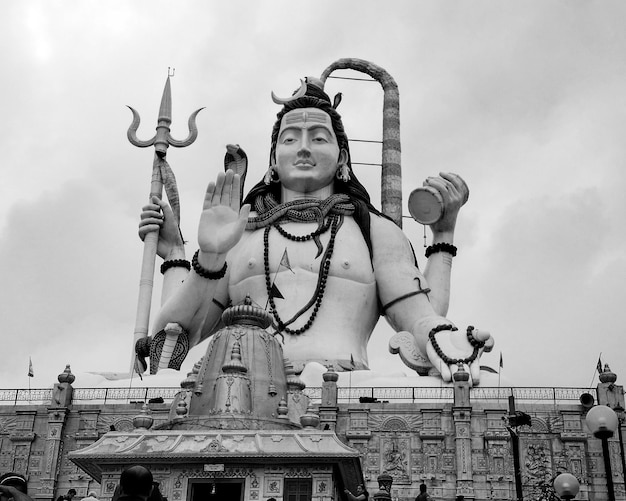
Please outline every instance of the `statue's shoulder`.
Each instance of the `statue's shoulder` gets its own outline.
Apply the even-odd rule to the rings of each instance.
[[[371,214],[370,223],[371,239],[383,239],[390,238],[394,240],[400,239],[406,241],[406,237],[402,230],[392,221],[385,217],[374,214]]]
[[[392,221],[384,217],[372,214],[370,221],[370,237],[372,244],[373,255],[375,259],[380,258],[389,260],[389,262],[399,263],[401,261],[414,263],[414,258],[412,249],[408,239],[401,229]]]

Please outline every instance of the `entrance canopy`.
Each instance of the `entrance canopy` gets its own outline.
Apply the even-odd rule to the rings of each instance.
[[[167,430],[124,432],[109,432],[92,445],[69,453],[69,459],[100,483],[104,469],[111,466],[136,464],[153,465],[212,464],[212,463],[245,465],[252,464],[322,464],[336,466],[345,484],[350,485],[363,478],[358,451],[349,447],[340,441],[333,431],[314,430],[279,431],[212,430],[208,431],[188,430],[175,431]]]

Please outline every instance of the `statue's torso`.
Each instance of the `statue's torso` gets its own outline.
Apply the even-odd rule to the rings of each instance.
[[[320,308],[309,329],[298,335],[284,334],[284,355],[298,365],[305,361],[333,362],[345,367],[353,359],[356,368],[364,368],[367,364],[366,344],[378,319],[376,284],[367,246],[359,228],[352,218],[346,216],[336,236],[333,254]],[[297,242],[284,237],[273,227],[268,238],[268,261],[270,282],[274,283],[285,299],[275,298],[274,302],[281,319],[286,322],[290,319],[314,297],[319,278],[319,271],[330,237],[330,230],[320,236],[323,249],[320,255],[314,241]],[[264,260],[264,229],[246,232],[239,243],[228,255],[230,270],[229,293],[232,303],[242,302],[247,294],[262,307],[266,306],[268,296]],[[292,235],[306,235],[318,228],[316,223],[286,223],[281,226]],[[314,305],[298,317],[289,327],[294,330],[303,326],[310,319]],[[286,249],[292,271],[280,264]]]

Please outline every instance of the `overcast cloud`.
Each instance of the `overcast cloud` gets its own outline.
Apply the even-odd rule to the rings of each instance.
[[[492,331],[497,347],[482,362],[496,368],[502,351],[505,379],[518,386],[589,386],[600,354],[622,381],[626,374],[625,348],[626,208],[626,3],[619,1],[399,1],[388,3],[365,0],[300,2],[278,1],[29,1],[4,1],[0,30],[3,77],[0,83],[3,117],[0,123],[3,181],[0,188],[0,314],[4,357],[0,369],[0,387],[26,387],[29,355],[35,368],[32,388],[50,386],[68,362],[74,373],[128,370],[142,250],[136,234],[138,214],[148,195],[153,151],[133,147],[126,139],[131,104],[142,115],[139,138],[152,137],[168,66],[177,68],[172,83],[174,137],[185,138],[188,114],[204,106],[198,117],[199,139],[187,149],[169,149],[168,158],[179,182],[184,233],[191,256],[204,186],[221,170],[225,143],[239,143],[249,155],[248,189],[267,168],[270,129],[278,108],[270,101],[270,91],[288,95],[305,75],[319,76],[330,63],[345,56],[370,60],[388,70],[400,87],[404,198],[428,176],[446,170],[461,174],[470,186],[471,196],[458,221],[450,319],[460,326],[471,324]],[[343,92],[341,111],[350,138],[380,139],[383,93],[377,83],[330,80],[328,94]],[[385,353],[390,331],[382,319],[369,349],[372,368],[383,369],[401,361]],[[374,167],[355,167],[378,205],[380,172]],[[379,148],[355,144],[352,154],[354,162],[380,162]],[[423,267],[422,228],[408,219],[404,225]],[[192,351],[193,363],[203,351]]]

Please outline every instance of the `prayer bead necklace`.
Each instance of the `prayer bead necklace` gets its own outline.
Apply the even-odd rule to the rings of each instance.
[[[330,238],[325,252],[321,260],[316,288],[311,298],[306,305],[302,308],[289,320],[285,322],[281,319],[277,311],[274,299],[272,293],[272,284],[269,265],[269,233],[272,226],[277,226],[279,225],[266,226],[264,230],[264,267],[267,293],[273,316],[276,321],[279,330],[292,335],[299,335],[308,330],[314,322],[322,302],[325,290],[333,252],[336,235],[343,222],[343,215],[338,215],[334,214],[329,217],[327,222],[320,228],[309,235],[304,235],[307,241],[324,232],[330,227]],[[303,326],[297,329],[290,329],[288,326],[298,319],[302,314],[312,307],[313,309],[308,320]],[[295,236],[287,233],[286,238],[296,241],[305,241],[303,240],[297,240]],[[282,231],[278,231],[283,235]]]

